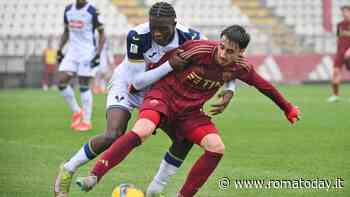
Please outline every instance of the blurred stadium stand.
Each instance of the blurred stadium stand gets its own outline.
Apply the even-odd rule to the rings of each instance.
[[[222,0],[164,0],[173,4],[177,12],[179,22],[197,29],[205,33],[208,38],[216,40],[221,29],[232,24],[239,24],[245,26],[252,35],[252,41],[246,53],[253,58],[258,57],[257,63],[263,57],[262,65],[274,62],[281,56],[296,57],[300,54],[313,54],[327,59],[327,64],[322,75],[322,80],[330,80],[331,59],[336,49],[335,24],[341,20],[340,9],[341,5],[349,4],[349,0]],[[10,75],[18,78],[18,83],[13,82],[14,86],[21,84],[21,86],[38,86],[38,84],[29,82],[25,76],[31,71],[38,73],[42,67],[39,61],[32,61],[41,56],[49,37],[54,37],[54,46],[57,46],[60,36],[63,31],[63,16],[64,6],[76,0],[51,0],[47,1],[39,0],[0,0],[0,87],[13,86],[5,82]],[[137,24],[147,21],[147,12],[150,6],[159,0],[88,0],[99,8],[105,22],[106,33],[109,39],[110,53],[122,55],[124,51],[125,37],[128,30]],[[267,76],[270,80],[284,82],[284,76],[292,76],[288,73],[284,75],[282,65],[275,64],[280,71],[270,73],[276,77]],[[293,82],[303,80],[320,80],[315,70],[318,64],[308,66],[314,74],[310,77],[292,80]],[[294,68],[295,76],[299,70]],[[265,68],[261,72],[268,73]],[[39,69],[32,69],[35,65]],[[282,77],[278,77],[280,72]]]

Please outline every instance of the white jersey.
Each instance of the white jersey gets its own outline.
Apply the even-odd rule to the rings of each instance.
[[[74,53],[81,58],[86,57],[92,57],[96,50],[96,42],[94,34],[96,29],[103,25],[102,23],[97,10],[94,6],[88,3],[83,7],[77,10],[76,4],[71,4],[66,7],[64,13],[64,23],[68,26],[69,32],[69,44],[68,53]]]
[[[176,48],[188,40],[195,40],[204,38],[202,34],[197,31],[179,24],[177,23],[174,38],[168,45],[164,46],[159,45],[152,40],[151,31],[150,33],[149,23],[144,23],[130,30],[127,37],[127,52],[123,61],[114,71],[111,83],[112,86],[107,99],[107,108],[113,107],[115,106],[124,108],[130,111],[134,108],[139,106],[142,102],[144,93],[147,89],[140,90],[135,93],[130,94],[128,89],[129,85],[133,83],[133,79],[140,73],[144,73],[151,68],[147,66],[152,63],[157,63],[166,52]],[[164,76],[155,76],[154,82]]]
[[[94,35],[97,28],[103,28],[103,24],[101,22],[99,18],[99,14],[94,6],[88,3],[85,6],[79,9],[76,8],[76,4],[71,4],[66,7],[64,13],[64,22],[67,26],[69,31],[69,35],[68,50],[66,54],[59,67],[59,71],[70,72],[75,73],[79,76],[94,77],[96,69],[91,69],[91,61],[96,54],[96,40]]]

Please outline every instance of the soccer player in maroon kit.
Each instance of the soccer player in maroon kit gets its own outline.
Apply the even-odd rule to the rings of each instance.
[[[192,167],[184,184],[178,195],[181,197],[192,197],[206,181],[217,166],[224,153],[224,145],[220,137],[218,130],[210,119],[202,110],[204,103],[214,96],[217,91],[226,81],[234,79],[239,79],[255,87],[265,95],[269,97],[284,111],[287,118],[291,123],[295,123],[299,115],[299,110],[285,99],[274,86],[265,80],[256,72],[252,66],[248,65],[242,55],[250,40],[250,35],[240,26],[234,25],[225,29],[221,34],[221,38],[220,42],[200,40],[196,41],[189,41],[180,46],[181,52],[176,54],[188,61],[190,65],[184,70],[171,73],[153,86],[146,95],[142,106],[140,110],[139,118],[132,129],[117,140],[113,144],[110,148],[106,150],[96,163],[89,176],[78,179],[77,183],[83,191],[88,191],[93,188],[102,177],[113,167],[120,163],[132,150],[143,142],[152,135],[156,128],[161,128],[171,136],[178,139],[186,139],[197,144],[203,148],[204,152]],[[166,60],[162,59],[161,62]]]
[[[332,81],[332,91],[333,95],[332,96],[328,98],[328,102],[334,102],[339,100],[339,86],[341,82],[341,73],[343,65],[346,65],[346,67],[350,72],[350,5],[346,6],[341,7],[341,8],[342,13],[344,20],[337,24],[337,52],[334,61]]]

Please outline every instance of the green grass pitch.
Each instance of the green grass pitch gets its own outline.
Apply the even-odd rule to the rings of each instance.
[[[269,99],[262,95],[253,88],[240,87],[234,100],[223,114],[214,118],[226,146],[226,152],[219,166],[198,194],[199,197],[269,197],[273,196],[284,197],[327,197],[350,196],[350,87],[346,85],[342,86],[343,102],[331,104],[325,102],[330,90],[330,86],[316,85],[305,86],[279,86],[282,92],[302,110],[302,120],[294,126],[289,125],[283,114]],[[73,131],[69,128],[70,120],[70,113],[63,100],[56,91],[45,92],[38,90],[0,90],[0,197],[44,197],[53,196],[53,183],[60,163],[67,159],[81,147],[88,139],[104,130],[105,126],[105,95],[95,95],[94,102],[93,122],[94,128],[92,132],[78,133]],[[86,194],[78,190],[76,186],[72,185],[70,197],[110,197],[113,188],[121,183],[132,183],[144,190],[154,175],[162,158],[170,143],[165,134],[159,131],[157,135],[153,137],[142,146],[137,148],[121,165],[113,169],[92,192]],[[301,178],[313,180],[329,179],[334,184],[337,178],[343,179],[344,188],[331,188],[328,192],[324,189],[290,189],[286,188],[238,189],[234,187],[235,180],[245,179],[274,180],[297,180]],[[173,197],[182,184],[189,169],[201,153],[201,148],[194,147],[184,164],[168,185],[165,192],[167,197]],[[227,190],[218,189],[218,180],[222,177],[227,177],[231,179],[231,185]],[[76,175],[86,175],[95,161],[83,166]]]

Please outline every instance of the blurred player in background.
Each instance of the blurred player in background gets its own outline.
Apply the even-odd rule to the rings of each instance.
[[[343,15],[343,21],[337,24],[337,52],[335,56],[334,64],[333,68],[332,85],[332,91],[333,95],[328,98],[328,102],[335,102],[339,100],[339,88],[341,81],[341,74],[343,66],[344,64],[349,71],[350,71],[350,5],[348,5],[346,6],[341,7],[342,17]]]
[[[55,193],[57,196],[64,197],[68,196],[70,186],[73,175],[79,167],[92,160],[105,150],[118,138],[124,134],[133,109],[138,108],[142,102],[144,94],[152,84],[174,70],[173,65],[182,65],[180,59],[180,63],[173,64],[167,61],[163,64],[156,67],[153,64],[158,62],[165,53],[177,47],[188,40],[194,40],[204,38],[201,33],[190,28],[177,24],[175,10],[169,3],[163,2],[153,4],[149,11],[149,22],[139,25],[129,31],[127,38],[127,51],[124,60],[115,70],[112,79],[111,87],[108,93],[106,110],[107,120],[106,131],[103,133],[90,139],[77,153],[61,166],[60,171],[56,179],[55,188]],[[162,161],[158,172],[148,189],[149,193],[158,193],[162,191],[172,175],[174,175],[182,163],[193,144],[183,140],[174,142]],[[214,113],[220,113],[226,107],[233,95],[234,85],[234,81],[226,85],[225,94],[219,104],[213,108]]]
[[[72,128],[78,131],[86,131],[92,128],[91,120],[93,103],[93,98],[90,86],[90,82],[93,77],[94,72],[93,71],[94,67],[98,66],[101,53],[105,39],[103,26],[98,12],[96,8],[85,0],[76,0],[76,3],[71,4],[66,7],[64,13],[64,32],[61,38],[58,51],[57,53],[59,65],[58,81],[59,83],[58,87],[61,94],[72,112],[72,117],[71,128]],[[73,88],[69,85],[69,81],[77,75],[80,89],[82,107],[79,106],[76,99]],[[94,35],[97,29],[99,34],[98,47],[96,47],[96,41]],[[64,56],[62,52],[63,48],[68,41],[68,50]]]
[[[208,115],[203,112],[203,106],[219,89],[225,82],[235,79],[239,79],[256,88],[266,96],[273,100],[275,104],[283,110],[287,119],[293,124],[298,120],[299,109],[286,100],[280,92],[270,83],[262,78],[242,55],[250,40],[250,36],[242,26],[234,25],[223,30],[220,36],[220,42],[201,40],[188,41],[178,48],[184,50],[178,55],[186,60],[189,64],[188,68],[182,71],[173,72],[156,83],[147,93],[140,109],[140,115],[131,131],[117,139],[98,159],[89,176],[77,179],[77,183],[84,192],[92,189],[110,169],[119,164],[135,148],[151,136],[155,129],[160,127],[176,140],[185,139],[200,146],[205,151],[192,167],[184,184],[177,197],[190,197],[194,196],[218,165],[224,153],[225,148],[217,128]],[[160,63],[164,62],[169,54],[165,54]]]
[[[55,77],[54,77],[56,69],[57,59],[57,52],[55,48],[53,48],[52,43],[52,37],[49,37],[48,39],[47,46],[44,50],[43,55],[43,66],[44,64],[43,70],[43,74],[42,87],[44,91],[48,90],[48,88],[55,87],[56,87],[55,81]]]

